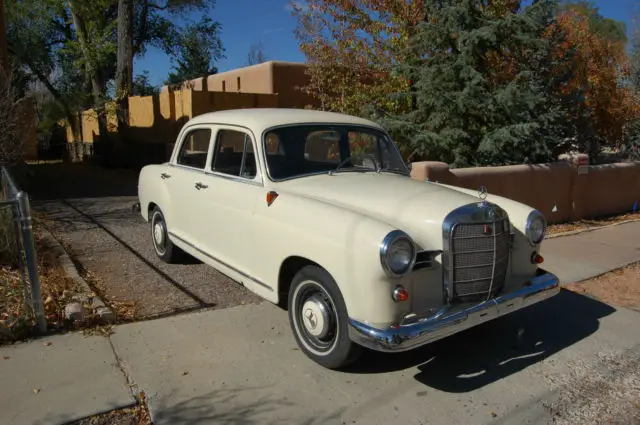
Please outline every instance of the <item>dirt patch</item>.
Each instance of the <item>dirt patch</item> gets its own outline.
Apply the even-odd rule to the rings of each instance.
[[[640,310],[640,263],[635,263],[628,266],[591,279],[566,285],[566,288],[575,292],[593,297],[608,304]]]
[[[37,253],[39,278],[40,278],[42,298],[44,302],[46,319],[49,331],[64,330],[71,326],[65,321],[64,312],[65,305],[79,289],[74,281],[68,277],[64,271],[57,263],[56,258],[48,249],[42,238],[37,226],[34,226],[35,242]],[[5,264],[0,267],[0,322],[0,344],[25,338],[30,335],[35,325],[35,321],[27,313],[27,307],[25,303],[25,290],[21,277],[21,271],[17,264]]]
[[[619,223],[630,220],[640,220],[640,212],[633,213],[630,213],[596,219],[585,219],[567,223],[553,224],[548,226],[547,234],[552,235],[558,234],[571,231],[583,230]]]

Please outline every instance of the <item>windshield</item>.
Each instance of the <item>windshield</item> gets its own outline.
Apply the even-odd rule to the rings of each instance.
[[[382,132],[372,128],[359,127],[344,125],[299,125],[276,128],[267,132],[264,139],[264,151],[270,177],[274,180],[281,180],[306,175],[333,171],[338,172],[355,171],[359,172],[376,171],[387,171],[407,174],[408,170],[390,138]]]

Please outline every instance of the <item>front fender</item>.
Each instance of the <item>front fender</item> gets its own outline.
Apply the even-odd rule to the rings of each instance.
[[[350,317],[362,321],[390,322],[396,319],[404,306],[400,306],[392,301],[391,294],[396,283],[387,277],[381,266],[379,250],[383,238],[396,227],[372,217],[318,200],[285,193],[281,193],[276,201],[270,206],[266,206],[256,215],[261,217],[268,241],[255,241],[269,247],[264,253],[265,272],[270,282],[278,282],[280,267],[286,259],[292,256],[303,257],[318,264],[329,272],[335,280],[343,296]]]

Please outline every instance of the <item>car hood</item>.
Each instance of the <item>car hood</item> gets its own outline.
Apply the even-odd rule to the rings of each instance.
[[[441,242],[442,234],[442,223],[446,215],[456,208],[471,203],[478,202],[479,198],[435,183],[418,181],[405,176],[391,173],[361,172],[344,172],[331,175],[308,176],[278,183],[276,190],[281,194],[289,194],[319,201],[351,210],[385,222],[408,233],[422,245],[433,245],[434,239]]]

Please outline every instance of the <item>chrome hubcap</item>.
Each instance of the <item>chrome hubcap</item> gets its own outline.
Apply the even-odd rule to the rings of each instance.
[[[322,339],[326,337],[330,329],[330,321],[327,307],[322,300],[315,296],[314,296],[305,301],[302,308],[302,320],[306,330],[310,334],[314,337]]]
[[[155,223],[154,227],[154,231],[153,231],[156,244],[161,247],[164,245],[164,233],[165,235],[164,229],[164,225],[163,227],[162,223],[157,222],[159,223]]]

